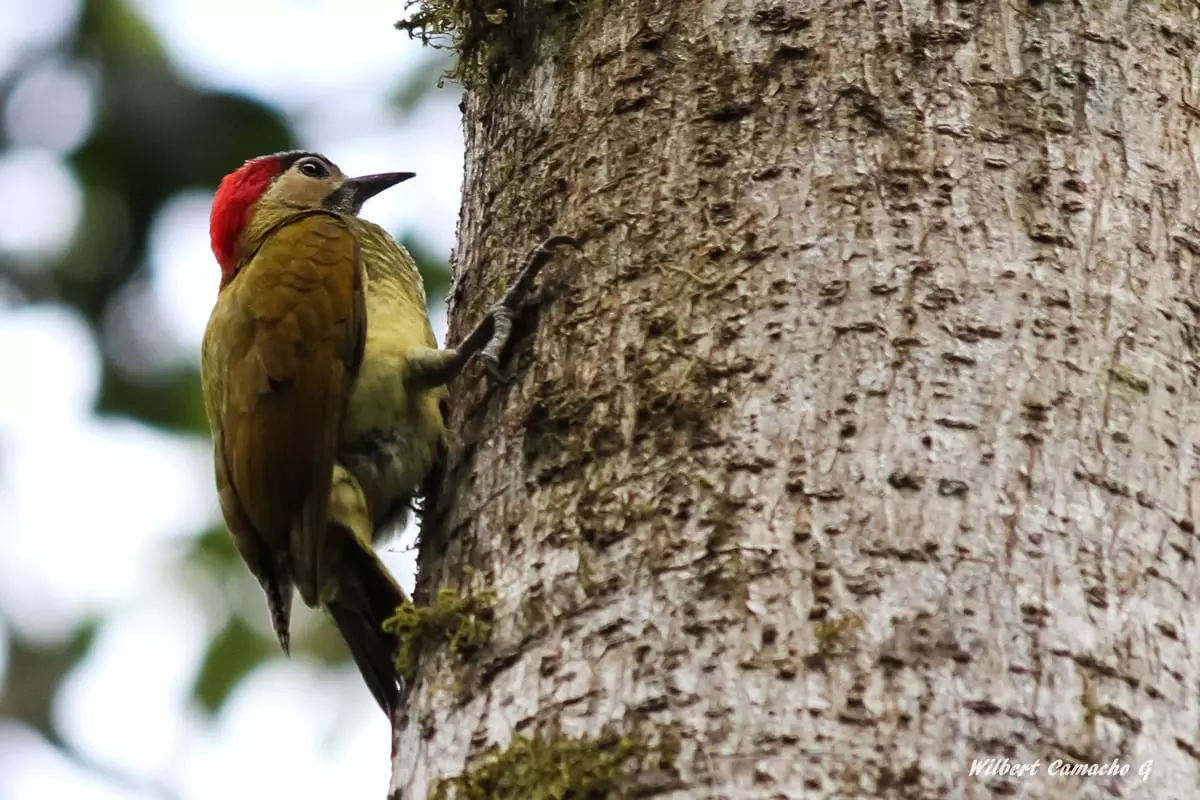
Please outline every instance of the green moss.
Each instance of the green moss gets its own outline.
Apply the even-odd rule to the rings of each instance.
[[[811,669],[824,669],[832,659],[845,655],[852,650],[853,638],[865,625],[863,618],[855,613],[842,617],[813,621],[813,632],[816,645],[815,650],[804,657],[804,665]]]
[[[493,29],[501,27],[509,19],[511,0],[409,0],[404,7],[410,14],[396,23],[396,27],[429,46],[453,49],[458,53],[461,62],[470,59],[476,49],[495,33]]]
[[[415,675],[417,662],[422,652],[429,648],[447,644],[451,654],[465,659],[488,641],[492,630],[493,610],[496,600],[495,592],[481,592],[464,598],[451,588],[438,589],[434,602],[427,606],[417,606],[409,600],[397,609],[395,615],[384,623],[385,631],[396,634],[399,644],[396,656],[397,673],[410,681]]]
[[[577,577],[580,587],[586,596],[591,596],[595,593],[597,586],[597,581],[595,578],[590,558],[585,548],[581,547],[577,550],[578,556]]]
[[[1099,714],[1099,707],[1092,682],[1084,671],[1080,670],[1081,688],[1080,703],[1083,710],[1083,729],[1081,733],[1084,738],[1092,736],[1096,733],[1096,721]]]
[[[862,617],[856,614],[852,614],[839,618],[834,618],[818,621],[813,624],[814,637],[821,646],[831,645],[860,630],[863,626],[864,622]]]
[[[1150,388],[1150,383],[1148,379],[1122,367],[1110,367],[1108,372],[1111,380],[1121,387],[1133,393],[1143,395],[1149,394]]]
[[[396,23],[396,27],[429,46],[451,49],[457,54],[456,66],[446,75],[470,88],[484,81],[495,72],[513,62],[518,54],[529,55],[527,26],[519,26],[517,17],[518,3],[513,0],[408,0],[404,9],[412,13]],[[576,4],[573,0],[542,0],[541,5],[547,11],[571,8]],[[528,16],[530,8],[521,9]]]
[[[654,748],[627,737],[605,734],[593,740],[574,739],[557,732],[548,738],[518,736],[503,750],[493,747],[471,762],[463,774],[439,782],[429,794],[430,800],[617,800],[636,796],[631,776],[645,769],[662,768],[673,756],[664,748]]]

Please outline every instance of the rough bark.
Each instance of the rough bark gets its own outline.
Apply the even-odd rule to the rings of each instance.
[[[492,641],[465,660],[438,649],[425,653],[397,744],[396,787],[412,799],[478,764],[484,749],[544,730],[591,741],[606,729],[656,750],[659,761],[625,766],[634,787],[658,797],[1195,797],[1200,789],[1198,512],[1200,185],[1200,11],[1193,2],[950,0],[624,2],[525,8],[522,23],[537,36],[531,67],[509,69],[468,93],[464,116],[469,146],[450,337],[460,336],[499,294],[519,255],[547,230],[586,237],[585,256],[557,258],[544,272],[542,302],[526,316],[511,387],[489,387],[474,368],[454,387],[455,443],[422,554],[420,587],[497,592]],[[1053,761],[1130,764],[1128,776],[1078,777],[1048,774]],[[974,758],[1041,764],[1035,776],[971,775]]]

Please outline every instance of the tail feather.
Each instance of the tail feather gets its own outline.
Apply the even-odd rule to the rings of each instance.
[[[285,655],[290,655],[290,624],[293,587],[290,579],[283,580],[274,577],[260,582],[266,595],[272,625],[280,645]]]
[[[355,664],[372,694],[389,719],[393,718],[404,689],[403,681],[396,673],[394,658],[397,642],[394,636],[383,631],[383,624],[407,598],[375,554],[356,541],[344,548],[336,598],[325,605],[347,644]]]

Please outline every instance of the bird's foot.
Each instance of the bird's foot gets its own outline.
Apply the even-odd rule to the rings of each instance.
[[[491,337],[480,353],[484,368],[492,380],[505,385],[512,381],[512,376],[504,375],[500,365],[502,353],[512,334],[513,321],[540,270],[549,259],[554,248],[565,245],[581,251],[580,243],[574,238],[563,234],[550,237],[537,245],[528,254],[521,269],[501,300],[488,311],[492,326]]]

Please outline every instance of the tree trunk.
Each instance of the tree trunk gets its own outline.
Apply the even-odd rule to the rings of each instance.
[[[496,27],[535,43],[527,66],[514,55],[466,94],[467,165],[450,339],[454,342],[497,297],[523,251],[550,230],[585,238],[584,256],[560,254],[542,271],[540,304],[524,316],[509,387],[489,385],[475,366],[453,387],[454,444],[421,554],[421,598],[437,587],[496,594],[491,640],[479,649],[426,648],[397,739],[397,796],[534,797],[544,778],[506,795],[497,777],[554,774],[579,797],[1193,797],[1200,796],[1200,581],[1197,576],[1200,434],[1200,205],[1200,11],[1194,2],[963,0],[625,2],[533,5]],[[1071,764],[1108,765],[1116,759],[1119,775],[1065,776]]]

